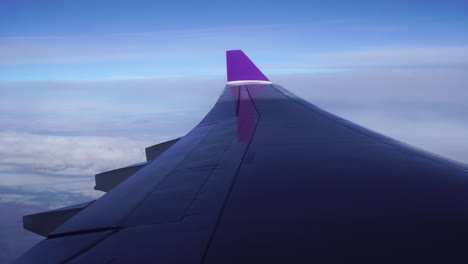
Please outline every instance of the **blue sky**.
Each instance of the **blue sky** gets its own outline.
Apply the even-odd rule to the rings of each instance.
[[[93,190],[94,174],[144,160],[144,147],[183,135],[201,120],[213,105],[225,84],[225,49],[243,49],[271,80],[325,109],[357,123],[411,144],[462,162],[468,163],[468,41],[468,1],[151,1],[39,1],[3,0],[0,5],[0,210],[0,263],[11,261],[39,241],[40,237],[23,230],[20,221],[22,215],[94,199],[103,194]]]
[[[466,25],[466,1],[360,1],[303,1],[279,2],[251,0],[229,1],[123,1],[35,1],[7,0],[2,3],[2,20],[9,23],[3,23],[1,36],[30,36],[82,34],[118,33],[127,32],[145,32],[159,30],[168,30],[212,27],[213,25],[222,26],[262,24],[285,24],[308,25],[323,21],[344,21],[355,24],[389,26],[404,26],[415,29],[423,25],[434,26],[438,29],[445,27],[458,26],[454,28],[455,32]]]
[[[342,65],[325,65],[323,59],[304,55],[312,53],[333,53],[338,51],[355,52],[369,49],[426,48],[454,48],[465,47],[468,40],[468,20],[466,13],[468,6],[465,1],[324,1],[299,1],[287,2],[255,1],[138,1],[132,2],[116,1],[3,1],[0,7],[0,58],[0,80],[89,80],[134,77],[165,77],[173,75],[196,76],[223,75],[223,56],[218,55],[228,49],[243,49],[256,58],[257,63],[273,68],[275,73],[310,72],[338,68]]]

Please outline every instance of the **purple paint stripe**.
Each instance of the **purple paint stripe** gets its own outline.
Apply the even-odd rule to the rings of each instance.
[[[241,50],[230,50],[226,52],[227,70],[227,81],[255,80],[270,81],[257,67]]]
[[[255,130],[257,115],[257,113],[253,104],[252,100],[249,95],[247,91],[245,86],[241,86],[243,87],[239,87],[240,91],[239,99],[238,120],[237,132],[238,142],[246,142],[250,141],[251,137],[252,137]]]
[[[237,137],[240,142],[246,142],[250,141],[255,131],[255,128],[259,118],[259,116],[254,104],[256,99],[261,93],[266,85],[249,85],[245,86],[236,86],[238,93],[238,111]]]

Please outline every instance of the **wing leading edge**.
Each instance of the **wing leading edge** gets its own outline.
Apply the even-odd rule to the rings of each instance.
[[[27,252],[17,263],[41,263],[72,262],[76,263],[181,262],[192,263],[197,262],[214,263],[315,261],[329,263],[356,261],[365,262],[435,262],[465,259],[465,246],[468,242],[468,172],[464,166],[408,146],[337,117],[295,96],[280,86],[271,83],[241,51],[228,51],[228,84],[214,107],[195,128],[154,159],[96,201],[90,204],[49,234],[47,238]]]

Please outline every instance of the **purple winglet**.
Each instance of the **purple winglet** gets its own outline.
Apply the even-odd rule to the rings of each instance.
[[[269,82],[269,80],[257,67],[244,53],[242,50],[230,50],[226,52],[227,70],[227,79],[228,83],[233,82],[248,81],[252,81]]]

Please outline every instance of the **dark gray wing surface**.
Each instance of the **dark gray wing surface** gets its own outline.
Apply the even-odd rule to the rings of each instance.
[[[260,90],[248,87],[260,118],[244,161],[238,173],[209,247],[205,260],[210,263],[230,262],[234,263],[253,262],[362,263],[460,263],[468,260],[468,169],[463,165],[440,158],[370,131],[326,112],[298,98],[279,86],[266,86]]]
[[[468,173],[466,167],[408,146],[368,130],[332,115],[298,98],[277,85],[245,85],[226,88],[215,106],[199,125],[158,157],[105,195],[85,208],[58,228],[21,258],[17,263],[200,263],[237,263],[282,262],[333,263],[366,262],[379,263],[450,262],[468,259]]]

